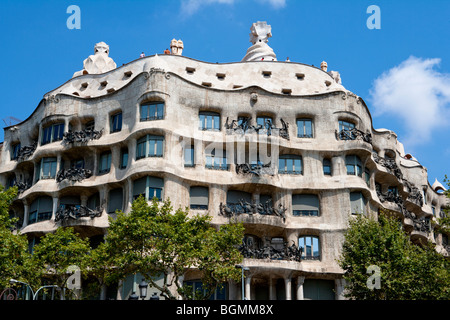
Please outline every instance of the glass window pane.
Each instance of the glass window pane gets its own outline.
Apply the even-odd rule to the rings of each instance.
[[[164,104],[158,104],[157,107],[157,119],[163,119],[164,115]]]
[[[157,155],[156,154],[156,140],[152,139],[151,138],[148,142],[148,155],[151,156]]]
[[[199,117],[199,129],[205,129],[205,115],[200,114]]]
[[[294,168],[296,173],[301,173],[302,169],[301,171],[301,159],[295,159],[294,162]]]
[[[206,128],[209,130],[213,128],[212,123],[212,116],[208,115],[206,118]]]
[[[310,120],[306,121],[305,122],[305,136],[308,137],[312,137],[312,121]]]
[[[214,116],[214,129],[216,130],[220,130],[220,117],[218,116]]]
[[[163,140],[157,140],[156,143],[157,144],[156,147],[156,155],[158,156],[162,156],[163,154]]]
[[[313,237],[313,256],[315,257],[319,257],[319,239],[317,237]]]

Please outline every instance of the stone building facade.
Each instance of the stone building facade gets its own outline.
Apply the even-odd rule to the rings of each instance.
[[[59,87],[46,94],[30,117],[21,123],[6,128],[0,156],[0,184],[7,186],[17,185],[20,192],[12,207],[13,213],[20,218],[18,229],[29,238],[31,248],[42,235],[62,226],[72,226],[83,236],[90,237],[93,243],[101,241],[108,228],[108,216],[114,216],[116,210],[130,211],[132,200],[142,193],[148,198],[170,199],[174,208],[190,206],[192,214],[211,214],[213,224],[225,224],[232,216],[244,223],[246,234],[241,248],[244,256],[246,299],[343,299],[343,272],[337,264],[345,229],[354,214],[377,215],[381,207],[395,212],[414,241],[433,240],[438,251],[448,256],[447,238],[433,234],[432,225],[447,202],[439,182],[429,185],[426,168],[405,152],[394,131],[373,129],[369,108],[360,97],[344,88],[337,72],[328,72],[325,62],[320,68],[290,61],[278,61],[267,43],[271,27],[259,22],[251,31],[252,44],[241,63],[207,63],[182,56],[181,52],[143,57],[117,68],[109,56],[109,47],[103,43],[97,44],[95,54],[86,59],[84,68]],[[136,287],[141,278],[131,277],[110,295],[125,300]],[[241,299],[241,284],[231,282],[215,298]],[[198,273],[193,270],[186,273],[184,280],[194,285],[200,282]]]

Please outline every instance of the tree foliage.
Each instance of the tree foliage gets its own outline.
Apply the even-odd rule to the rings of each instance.
[[[15,198],[17,194],[17,188],[15,187],[4,190],[3,186],[0,185],[0,288],[4,288],[9,286],[9,279],[15,279],[21,281],[29,281],[29,282],[37,285],[39,282],[40,274],[36,272],[30,255],[28,249],[28,242],[26,236],[22,235],[18,232],[13,232],[13,228],[18,219],[9,217],[9,208],[12,202]]]
[[[106,264],[115,267],[112,276],[123,279],[127,274],[139,273],[145,276],[147,281],[154,287],[160,290],[162,295],[167,299],[177,299],[171,287],[175,286],[178,293],[186,299],[192,298],[188,290],[181,285],[181,278],[189,268],[196,268],[202,272],[203,282],[207,289],[204,298],[208,297],[220,283],[230,279],[239,279],[239,271],[234,267],[243,259],[237,247],[241,242],[243,237],[243,225],[233,223],[216,228],[210,224],[212,218],[208,215],[199,215],[189,216],[189,211],[180,209],[174,211],[169,200],[160,203],[155,199],[149,204],[142,196],[133,202],[130,214],[119,212],[115,220],[111,219],[108,233],[103,249],[108,253],[109,260]],[[163,277],[163,283],[155,281],[156,277]]]
[[[349,227],[345,233],[345,238],[342,249],[342,254],[338,262],[341,268],[345,271],[344,278],[346,282],[346,296],[351,299],[387,299],[391,300],[428,299],[450,299],[450,263],[429,244],[421,247],[410,242],[409,238],[403,231],[399,222],[395,218],[382,214],[377,221],[361,215],[350,221]],[[368,269],[372,264],[380,268],[380,288],[371,288],[368,284],[369,276]]]

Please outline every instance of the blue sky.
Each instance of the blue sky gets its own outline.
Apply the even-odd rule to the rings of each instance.
[[[0,5],[1,74],[0,87],[1,98],[0,109],[1,125],[10,116],[23,120],[31,114],[45,94],[70,79],[75,71],[81,70],[83,60],[92,53],[95,43],[105,41],[110,47],[110,55],[119,66],[138,58],[142,50],[148,55],[163,52],[173,38],[182,39],[185,47],[183,55],[199,60],[218,63],[240,61],[249,46],[249,28],[254,21],[265,21],[272,26],[272,37],[268,41],[280,61],[289,58],[293,61],[319,66],[322,60],[328,61],[328,70],[339,70],[344,86],[364,99],[372,114],[374,128],[386,128],[396,132],[406,151],[419,160],[428,170],[430,184],[437,178],[442,181],[445,174],[450,175],[450,40],[450,1],[443,0],[423,1],[350,0],[346,1],[280,0],[169,0],[161,1],[143,0],[129,1],[107,0],[85,1],[49,1],[1,0]],[[81,11],[81,29],[68,29],[66,23],[71,14],[66,12],[69,5],[77,5]],[[366,23],[371,14],[366,12],[369,5],[376,5],[380,8],[381,29],[368,29]],[[3,129],[0,136],[3,142]]]

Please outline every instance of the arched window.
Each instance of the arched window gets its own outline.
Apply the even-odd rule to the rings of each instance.
[[[142,104],[140,107],[140,121],[147,121],[164,119],[164,102],[150,102],[148,103]]]

